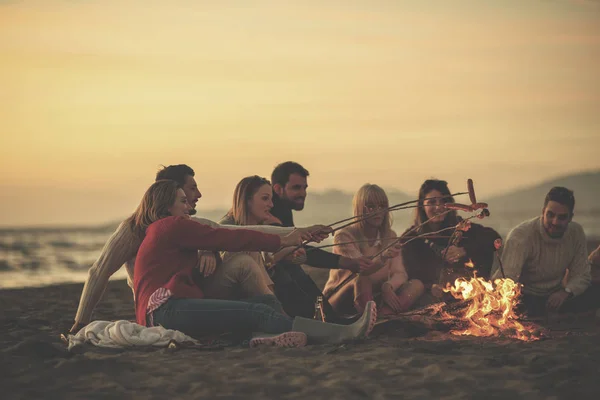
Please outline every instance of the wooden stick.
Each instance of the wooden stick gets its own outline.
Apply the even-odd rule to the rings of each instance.
[[[411,204],[418,203],[419,199],[413,200],[407,202],[401,203],[391,206],[386,209],[375,211],[371,213],[358,215],[334,222],[326,226],[332,227],[335,225],[349,221],[359,218],[367,218],[376,215],[380,213],[399,210],[404,208],[399,208],[402,207],[407,206]],[[469,194],[469,192],[458,192],[447,196],[429,197],[422,200],[432,199],[445,198]],[[408,208],[415,208],[419,206],[417,206],[405,207]]]
[[[449,213],[451,211],[446,211],[442,213],[428,219],[422,223],[413,227],[403,235],[398,238],[389,245],[373,256],[372,255],[371,260],[380,255],[388,249],[395,245],[401,240],[406,237],[406,235],[415,231],[419,228],[428,223],[433,219],[445,214]],[[432,232],[431,234],[439,233],[445,230],[447,230],[447,227],[446,229],[436,232]],[[411,241],[413,240],[415,239],[411,239]]]
[[[318,246],[312,246],[308,249],[306,250],[307,252],[312,250],[326,248],[344,245],[351,244],[362,243],[371,242],[374,240],[368,239],[366,240],[359,240],[340,243]],[[452,236],[444,235],[437,235],[433,236],[426,236],[429,238],[449,238]]]

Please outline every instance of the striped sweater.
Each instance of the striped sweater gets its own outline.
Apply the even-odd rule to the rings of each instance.
[[[575,222],[570,222],[566,231],[562,238],[556,239],[549,237],[543,226],[541,217],[537,217],[520,224],[510,232],[505,242],[501,258],[506,277],[523,283],[523,293],[540,296],[546,296],[558,289],[567,269],[569,270],[566,286],[576,296],[581,294],[590,286],[591,276],[590,266],[587,257],[587,246],[586,239],[582,226]],[[502,278],[500,270],[496,270],[491,279]]]

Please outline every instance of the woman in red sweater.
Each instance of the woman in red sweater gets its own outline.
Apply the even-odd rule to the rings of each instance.
[[[314,236],[297,230],[284,237],[246,230],[215,229],[190,220],[189,209],[184,191],[173,181],[163,180],[156,182],[148,189],[136,211],[128,220],[132,228],[143,240],[137,255],[134,272],[134,282],[136,317],[138,323],[147,326],[160,325],[168,329],[175,329],[194,337],[233,332],[251,335],[255,332],[280,335],[269,337],[259,337],[251,340],[250,345],[266,344],[289,346],[302,346],[308,339],[316,343],[337,343],[347,340],[366,337],[373,328],[376,318],[375,303],[368,304],[362,317],[356,323],[346,326],[326,323],[304,318],[291,319],[265,304],[237,301],[205,299],[200,288],[195,282],[193,273],[196,263],[198,250],[222,251],[262,251],[275,252],[284,247],[299,245],[303,241]],[[323,235],[318,233],[317,239],[321,239]]]

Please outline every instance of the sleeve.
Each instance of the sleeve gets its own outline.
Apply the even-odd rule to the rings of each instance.
[[[111,276],[120,269],[120,267],[135,256],[139,247],[138,241],[124,221],[111,236],[103,248],[99,257],[88,271],[88,276],[84,285],[75,319],[76,322],[86,324],[90,322],[93,311],[99,302],[107,286],[108,281]]]
[[[306,254],[307,258],[306,260],[306,264],[316,268],[333,269],[339,269],[340,255],[328,252],[321,249],[316,249],[310,246],[306,246],[307,253]]]
[[[270,225],[243,225],[245,226],[236,225],[231,217],[225,217],[220,220],[218,224],[213,223],[210,227],[217,228],[221,228],[235,230],[244,229],[249,230],[281,236],[285,236],[291,233],[295,228],[293,227],[285,227]]]
[[[591,268],[587,256],[587,244],[585,234],[582,228],[578,227],[576,236],[575,251],[574,257],[568,267],[569,271],[568,281],[566,287],[572,291],[574,296],[580,295],[590,286],[591,280]]]
[[[501,259],[501,263],[507,279],[508,277],[515,282],[519,281],[523,268],[529,256],[529,249],[523,238],[513,232],[510,232],[505,243],[504,244]],[[491,278],[493,280],[503,277],[499,267],[493,274]]]
[[[359,258],[363,256],[357,243],[342,244],[340,245],[337,244],[356,241],[356,239],[353,235],[346,231],[341,230],[334,237],[334,244],[338,245],[335,246],[333,251],[337,254],[343,256],[350,258]]]
[[[316,249],[310,246],[306,246],[307,250],[307,257],[306,264],[317,268],[334,269],[339,269],[339,264],[341,256],[349,257],[348,255],[344,254],[340,251],[339,246],[334,247],[333,253],[319,249]],[[341,231],[334,236],[334,244],[346,242],[355,240],[348,234]],[[361,257],[360,251],[356,257],[350,257],[351,258],[356,258]]]
[[[182,217],[176,217],[164,222],[164,228],[169,238],[175,245],[185,249],[238,252],[243,251],[264,251],[275,252],[280,248],[281,240],[279,236],[242,229],[235,230],[220,228],[213,228]]]
[[[198,223],[209,226],[209,227],[216,228],[220,227],[221,226],[217,223],[213,221],[203,218],[195,217],[191,217],[191,221],[192,220]]]
[[[232,225],[218,226],[224,229],[230,229],[234,230],[243,229],[258,232],[274,235],[285,236],[289,234],[294,231],[295,227],[285,227],[269,225],[251,225],[241,226]]]

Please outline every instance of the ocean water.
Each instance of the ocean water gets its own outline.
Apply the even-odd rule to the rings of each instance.
[[[99,255],[106,241],[116,228],[116,223],[99,227],[24,229],[0,229],[0,288],[11,288],[46,285],[67,282],[82,282],[86,279],[88,270]],[[504,238],[511,228],[531,216],[519,215],[511,215],[486,219],[482,224],[495,228]],[[574,219],[582,225],[589,239],[600,239],[600,215],[581,215]],[[410,222],[407,215],[396,218],[394,227],[397,232],[403,232]],[[298,214],[297,223],[299,227],[322,222],[313,220],[305,212]],[[121,268],[111,279],[121,279],[126,277],[125,269]],[[327,240],[324,244],[331,243]]]
[[[100,227],[61,229],[20,229],[0,230],[0,288],[39,286],[64,282],[83,282],[86,278],[88,270],[100,253],[104,244],[116,226]],[[127,277],[124,268],[114,275],[114,279]]]

